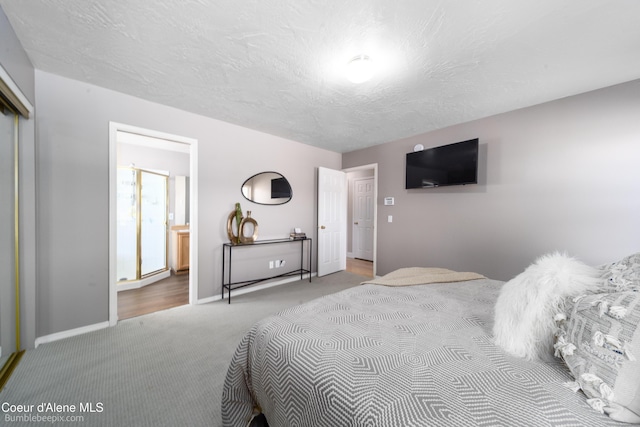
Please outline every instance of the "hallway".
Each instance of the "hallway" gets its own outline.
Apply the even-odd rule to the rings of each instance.
[[[353,273],[362,275],[368,277],[373,278],[373,262],[356,258],[347,258],[347,266],[346,271]]]

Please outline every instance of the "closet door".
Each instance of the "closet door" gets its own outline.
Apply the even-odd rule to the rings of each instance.
[[[21,343],[20,316],[20,224],[19,139],[19,124],[23,118],[28,119],[33,109],[21,92],[14,90],[16,86],[0,64],[0,392],[4,386],[24,353]]]
[[[15,230],[16,226],[15,219],[16,198],[15,187],[15,141],[17,129],[15,129],[16,115],[0,105],[0,369],[4,366],[11,355],[18,350],[16,336],[16,305]]]

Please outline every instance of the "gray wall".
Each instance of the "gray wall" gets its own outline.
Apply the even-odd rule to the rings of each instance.
[[[199,154],[198,170],[199,184],[198,216],[199,220],[198,262],[199,266],[199,299],[220,295],[222,243],[227,241],[226,218],[236,202],[241,202],[244,212],[251,209],[260,226],[260,237],[287,237],[294,227],[300,227],[315,238],[316,210],[316,166],[322,166],[337,169],[341,167],[341,154],[331,152],[139,99],[120,93],[36,70],[38,122],[38,178],[39,280],[37,304],[38,320],[37,336],[43,336],[108,320],[109,216],[108,188],[109,121],[197,139]],[[293,188],[293,201],[281,206],[263,206],[253,204],[242,198],[240,188],[245,179],[258,172],[266,170],[278,171],[288,178]]]
[[[35,339],[36,321],[35,314],[36,274],[35,182],[36,169],[35,156],[35,111],[29,120],[20,118],[19,129],[19,143],[20,245],[21,323],[22,347],[32,347]],[[35,86],[34,69],[1,8],[0,9],[0,64],[25,97],[34,105],[35,101]],[[0,283],[13,285],[14,270],[13,265],[13,246],[0,245]],[[0,203],[11,206],[10,212],[3,209],[0,213],[0,224],[13,224],[12,201],[2,199]],[[0,146],[0,158],[12,157],[14,149],[3,140]],[[1,186],[12,185],[12,181],[3,180]],[[13,196],[13,188],[9,192]]]
[[[343,168],[378,162],[379,177],[377,271],[381,275],[404,266],[432,266],[479,272],[495,279],[508,280],[520,272],[537,257],[550,251],[561,250],[593,265],[615,260],[640,249],[640,80],[459,125],[343,155]],[[480,183],[476,185],[410,190],[404,188],[405,156],[418,142],[429,148],[476,137],[481,140]],[[385,196],[395,196],[395,206],[382,206]],[[394,223],[386,223],[387,215],[393,215]]]

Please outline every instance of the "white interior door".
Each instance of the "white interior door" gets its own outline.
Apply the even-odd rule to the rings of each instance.
[[[318,260],[317,264],[318,276],[322,276],[346,269],[346,244],[347,190],[347,178],[345,172],[319,167],[318,172]]]
[[[368,178],[354,180],[353,209],[353,253],[356,258],[373,261],[374,212],[374,182],[373,178]]]

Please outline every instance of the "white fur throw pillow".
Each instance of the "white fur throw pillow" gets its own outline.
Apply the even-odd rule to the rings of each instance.
[[[557,327],[554,318],[558,313],[564,313],[563,298],[576,296],[595,290],[602,281],[600,271],[564,254],[552,253],[541,257],[523,272],[503,285],[495,306],[494,339],[496,344],[512,355],[529,359],[553,360],[554,351],[554,335]]]

